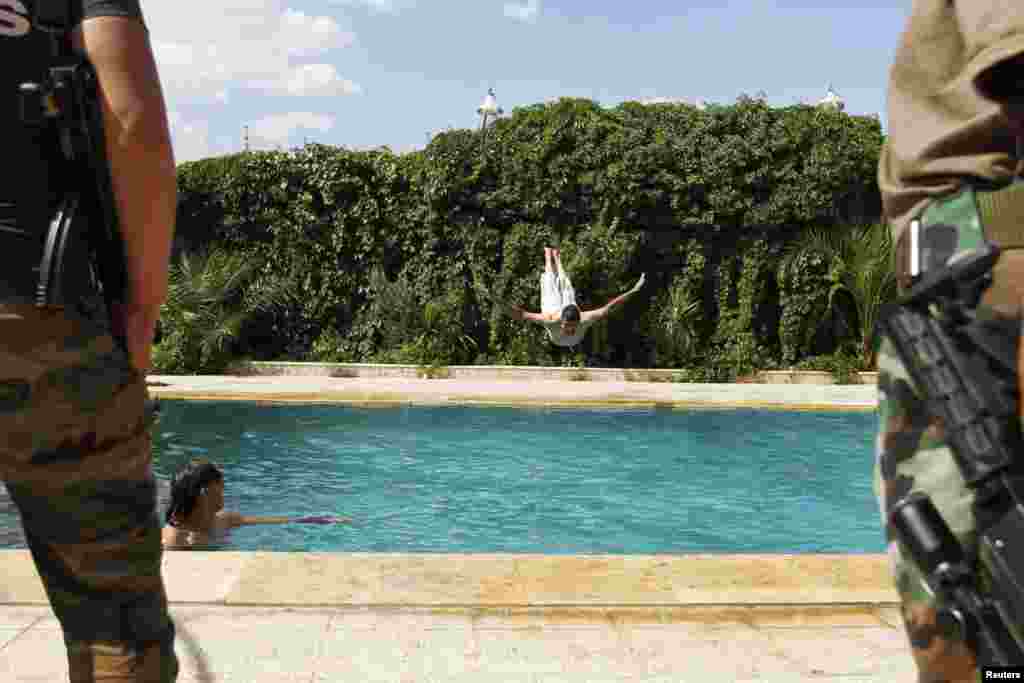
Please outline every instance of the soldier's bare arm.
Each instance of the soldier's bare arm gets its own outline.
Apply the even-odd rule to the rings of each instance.
[[[134,18],[105,16],[85,19],[72,36],[74,48],[88,57],[97,71],[102,97],[107,147],[114,193],[126,250],[128,283],[123,322],[133,364],[142,372],[149,368],[151,346],[160,307],[166,296],[168,264],[174,229],[177,196],[175,168],[165,103],[146,26]]]

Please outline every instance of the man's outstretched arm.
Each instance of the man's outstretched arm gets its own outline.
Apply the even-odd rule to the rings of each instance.
[[[645,281],[645,274],[642,275],[635,286],[626,292],[612,299],[603,307],[589,311],[582,312],[581,317],[581,322],[589,324],[606,318],[612,310],[626,301],[641,289]]]
[[[533,313],[513,304],[504,303],[503,306],[508,312],[511,317],[518,320],[526,320],[539,323],[548,322],[558,318],[553,314]]]

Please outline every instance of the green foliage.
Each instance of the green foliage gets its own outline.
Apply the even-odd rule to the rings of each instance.
[[[703,343],[706,337],[704,295],[705,266],[706,260],[701,242],[695,239],[688,239],[676,243],[672,253],[682,266],[672,274],[661,292],[652,297],[650,305],[642,317],[641,332],[652,339],[657,364],[662,367],[682,367],[695,363],[703,354]],[[657,286],[653,280],[649,286]]]
[[[766,305],[769,291],[768,283],[775,273],[778,259],[775,250],[762,238],[748,244],[739,246],[736,253],[727,253],[718,265],[716,294],[718,311],[718,324],[711,341],[712,345],[708,360],[718,378],[729,379],[750,375],[759,369],[774,366],[777,352],[771,345],[771,336],[757,329],[756,322],[761,308]]]
[[[831,372],[836,384],[855,384],[859,383],[858,373],[865,369],[863,359],[855,352],[847,347],[832,355],[824,356],[817,356],[806,358],[795,365],[793,369],[802,370],[815,370]]]
[[[873,335],[881,306],[893,299],[897,292],[895,276],[892,269],[893,257],[893,243],[890,230],[880,224],[836,230],[812,229],[790,248],[788,258],[796,262],[811,261],[828,264],[824,290],[825,296],[823,310],[820,305],[821,297],[817,297],[817,309],[829,314],[843,317],[848,328],[854,331],[862,365],[873,368],[875,361]],[[844,296],[851,305],[844,308],[839,302]]]
[[[477,349],[476,340],[463,333],[462,323],[463,291],[453,290],[439,297],[425,299],[417,293],[409,275],[404,270],[395,283],[388,283],[381,270],[375,270],[372,276],[376,296],[367,313],[378,320],[385,351],[377,357],[388,362],[409,363],[432,367],[470,363]]]
[[[314,343],[309,356],[310,361],[323,363],[356,362],[355,358],[346,346],[344,337],[332,326],[324,329]]]
[[[207,252],[192,256],[185,254],[170,267],[167,299],[161,310],[162,339],[153,351],[153,364],[157,371],[169,374],[204,374],[221,372],[228,366],[237,350],[240,334],[247,319],[258,312],[270,310],[287,302],[290,294],[284,286],[260,286],[253,283],[258,266],[243,254],[213,249]]]
[[[782,311],[779,328],[782,364],[791,365],[810,348],[815,332],[827,309],[829,288],[827,284],[827,277],[831,263],[830,258],[816,250],[794,249],[789,250],[781,260],[776,275]]]
[[[776,269],[777,249],[809,225],[828,226],[877,216],[874,177],[882,138],[879,121],[811,107],[772,108],[745,96],[731,106],[643,105],[628,102],[611,109],[579,98],[520,108],[486,131],[455,130],[435,136],[424,151],[398,156],[385,149],[358,152],[315,144],[287,152],[254,152],[184,164],[179,169],[179,235],[182,248],[215,245],[255,263],[252,292],[281,288],[292,294],[283,304],[247,314],[236,347],[252,357],[357,361],[402,357],[424,365],[472,362],[559,365],[565,353],[549,343],[541,326],[511,320],[499,311],[502,300],[536,310],[543,246],[559,246],[584,310],[595,308],[627,289],[644,270],[649,276],[644,292],[590,330],[580,349],[590,364],[629,364],[655,357],[658,363],[726,378],[781,359],[789,364],[814,353],[815,322],[828,310],[833,263],[812,254],[791,257]],[[378,300],[385,288],[374,272],[402,292],[386,307]],[[740,252],[718,255],[714,250],[739,243]],[[866,308],[856,324],[863,329],[870,312]],[[856,286],[843,274],[844,292]]]

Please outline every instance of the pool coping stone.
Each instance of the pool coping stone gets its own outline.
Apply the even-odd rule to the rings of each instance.
[[[588,382],[584,381],[504,379],[498,380],[386,377],[258,376],[254,377],[153,375],[149,377],[151,395],[160,399],[197,400],[237,400],[282,403],[334,403],[366,406],[389,407],[400,405],[454,405],[653,408],[763,408],[824,411],[841,410],[871,411],[877,409],[877,388],[873,385],[771,385],[765,384],[632,382],[614,381]]]
[[[551,608],[634,609],[763,606],[883,606],[897,603],[885,554],[598,555],[378,553],[307,553],[210,551],[166,551],[162,562],[169,600],[173,603],[233,606],[350,607],[470,609]],[[1,550],[0,572],[6,578],[0,588],[0,605],[48,605],[28,550]]]

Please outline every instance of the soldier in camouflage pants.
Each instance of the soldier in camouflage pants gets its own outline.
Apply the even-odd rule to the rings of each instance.
[[[965,547],[972,543],[975,525],[972,512],[973,496],[966,487],[943,436],[941,424],[927,416],[923,402],[889,341],[883,340],[879,354],[878,377],[880,432],[876,448],[875,487],[884,521],[895,503],[913,491],[926,491],[950,528]],[[884,524],[891,567],[902,603],[902,616],[922,681],[976,681],[974,656],[964,645],[954,622],[938,615],[934,599],[915,564],[901,553],[890,525]]]
[[[895,272],[902,289],[911,284],[911,263],[918,262],[923,272],[969,250],[983,238],[995,242],[1004,250],[993,272],[995,282],[982,299],[979,314],[1019,318],[1024,297],[1024,186],[1015,181],[1020,171],[1019,146],[1024,129],[1024,4],[979,0],[914,0],[890,73],[888,89],[888,135],[879,160],[878,177],[886,220],[892,228],[896,250]],[[927,494],[961,543],[972,548],[976,535],[972,496],[953,460],[940,421],[929,419],[922,401],[888,339],[882,339],[879,356],[879,432],[876,447],[875,483],[905,625],[921,681],[975,682],[980,678],[975,656],[950,620],[937,614],[935,601],[914,564],[901,552],[886,519],[891,506],[913,490]],[[908,227],[919,220],[921,240],[914,255]]]
[[[902,604],[903,620],[922,681],[976,682],[980,680],[974,653],[967,647],[954,619],[938,612],[936,602],[916,565],[904,554],[887,519],[893,506],[912,492],[919,491],[928,495],[952,532],[966,549],[976,544],[976,525],[973,512],[974,494],[967,487],[946,440],[941,420],[928,415],[922,396],[888,338],[881,339],[878,360],[879,433],[876,445],[875,492],[880,504],[891,566]],[[916,219],[920,224],[921,242],[928,246],[922,253],[922,261],[931,267],[972,250],[985,239],[1014,246],[1021,216],[1010,208],[1018,206],[1024,215],[1024,184],[1018,183],[995,189],[979,189],[971,185],[929,202]],[[993,285],[986,291],[976,312],[979,317],[1020,319],[1020,292],[1016,284],[1020,250],[1011,248],[996,265]],[[944,236],[940,239],[931,238],[937,232]]]
[[[175,632],[169,616],[161,572],[160,524],[156,514],[156,488],[151,462],[145,379],[130,363],[127,354],[115,346],[101,314],[102,307],[87,303],[64,310],[43,310],[30,305],[0,304],[0,435],[0,474],[19,510],[30,550],[54,611],[63,628],[72,682],[113,681],[174,682],[178,668],[173,648]]]

